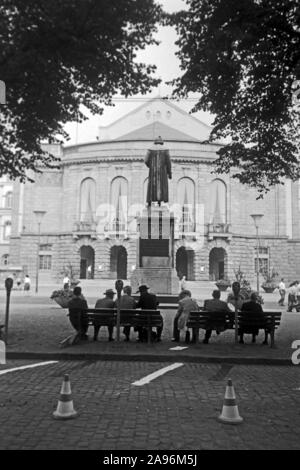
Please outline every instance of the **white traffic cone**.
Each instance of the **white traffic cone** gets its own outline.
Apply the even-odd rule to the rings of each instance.
[[[239,424],[243,422],[243,418],[239,414],[238,407],[236,403],[236,398],[234,388],[231,379],[228,379],[228,382],[226,388],[224,400],[223,405],[222,412],[218,419],[220,421],[224,423],[231,424]]]
[[[56,411],[52,414],[55,419],[69,419],[77,417],[77,412],[74,410],[70,383],[69,376],[67,373],[64,378],[58,403]]]

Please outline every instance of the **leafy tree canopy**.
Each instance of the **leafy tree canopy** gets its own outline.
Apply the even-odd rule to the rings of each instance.
[[[7,97],[7,105],[0,105],[0,174],[7,174],[13,178],[20,177],[24,182],[27,169],[36,170],[40,165],[53,166],[58,163],[55,157],[44,153],[40,146],[44,139],[55,141],[57,135],[67,137],[63,129],[65,122],[77,120],[82,121],[85,117],[79,109],[81,104],[86,106],[93,114],[102,112],[101,104],[111,104],[111,96],[119,92],[125,96],[138,93],[144,94],[152,87],[160,82],[152,76],[156,66],[148,66],[135,60],[137,51],[151,44],[156,44],[153,35],[162,12],[160,7],[152,0],[2,0],[0,12],[0,79],[6,83]]]
[[[184,97],[190,92],[200,92],[200,99],[191,111],[208,110],[216,116],[210,140],[220,139],[227,143],[219,150],[215,169],[217,173],[232,172],[234,177],[241,181],[257,188],[261,195],[272,185],[283,182],[284,176],[294,180],[300,177],[299,164],[299,136],[300,92],[297,98],[296,84],[300,89],[300,82],[294,83],[300,76],[300,9],[298,0],[186,0],[189,9],[169,16],[166,23],[175,25],[179,36],[177,43],[183,74],[172,83],[176,85],[175,96]]]

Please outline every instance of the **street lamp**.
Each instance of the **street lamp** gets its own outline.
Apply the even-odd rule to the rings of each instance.
[[[259,242],[258,233],[259,223],[262,218],[265,215],[261,214],[251,214],[250,216],[252,217],[254,224],[256,228],[256,244],[257,262],[256,268],[257,284],[257,293],[259,293],[259,268],[260,270],[259,261]]]
[[[35,290],[37,294],[38,292],[38,287],[39,267],[39,257],[40,237],[40,231],[41,223],[42,219],[46,213],[46,211],[42,211],[36,210],[37,211],[33,211],[36,217],[36,218],[38,225],[38,237],[37,250],[36,269],[36,285]]]

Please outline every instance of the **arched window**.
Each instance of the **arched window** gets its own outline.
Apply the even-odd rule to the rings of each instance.
[[[112,208],[111,221],[112,225],[111,230],[117,231],[125,231],[127,222],[128,198],[128,181],[123,177],[117,177],[111,182],[110,200],[110,204]]]
[[[11,223],[10,221],[6,221],[4,224],[3,234],[3,238],[4,240],[8,240],[11,234]]]
[[[86,178],[81,182],[80,193],[80,222],[85,222],[92,223],[94,220],[96,209],[96,184],[93,178]]]
[[[210,184],[210,191],[209,200],[210,204],[209,215],[209,223],[215,225],[221,225],[227,223],[227,189],[226,185],[223,181],[219,179],[214,179]]]
[[[195,232],[195,184],[193,180],[187,177],[179,179],[178,188],[178,202],[181,208],[181,217],[179,225],[179,232]]]
[[[9,263],[9,254],[4,254],[3,256],[2,254],[1,260],[1,264],[5,266],[7,266]]]
[[[12,192],[10,191],[8,192],[7,192],[4,198],[4,207],[10,209],[12,208]]]

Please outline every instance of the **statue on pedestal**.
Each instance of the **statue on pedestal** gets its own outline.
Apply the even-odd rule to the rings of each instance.
[[[152,202],[158,202],[160,207],[161,202],[169,202],[168,187],[168,178],[172,179],[171,166],[171,161],[168,149],[164,147],[163,139],[159,136],[154,142],[154,144],[148,151],[145,158],[145,163],[149,170],[149,177],[147,193],[147,203],[150,207]]]

